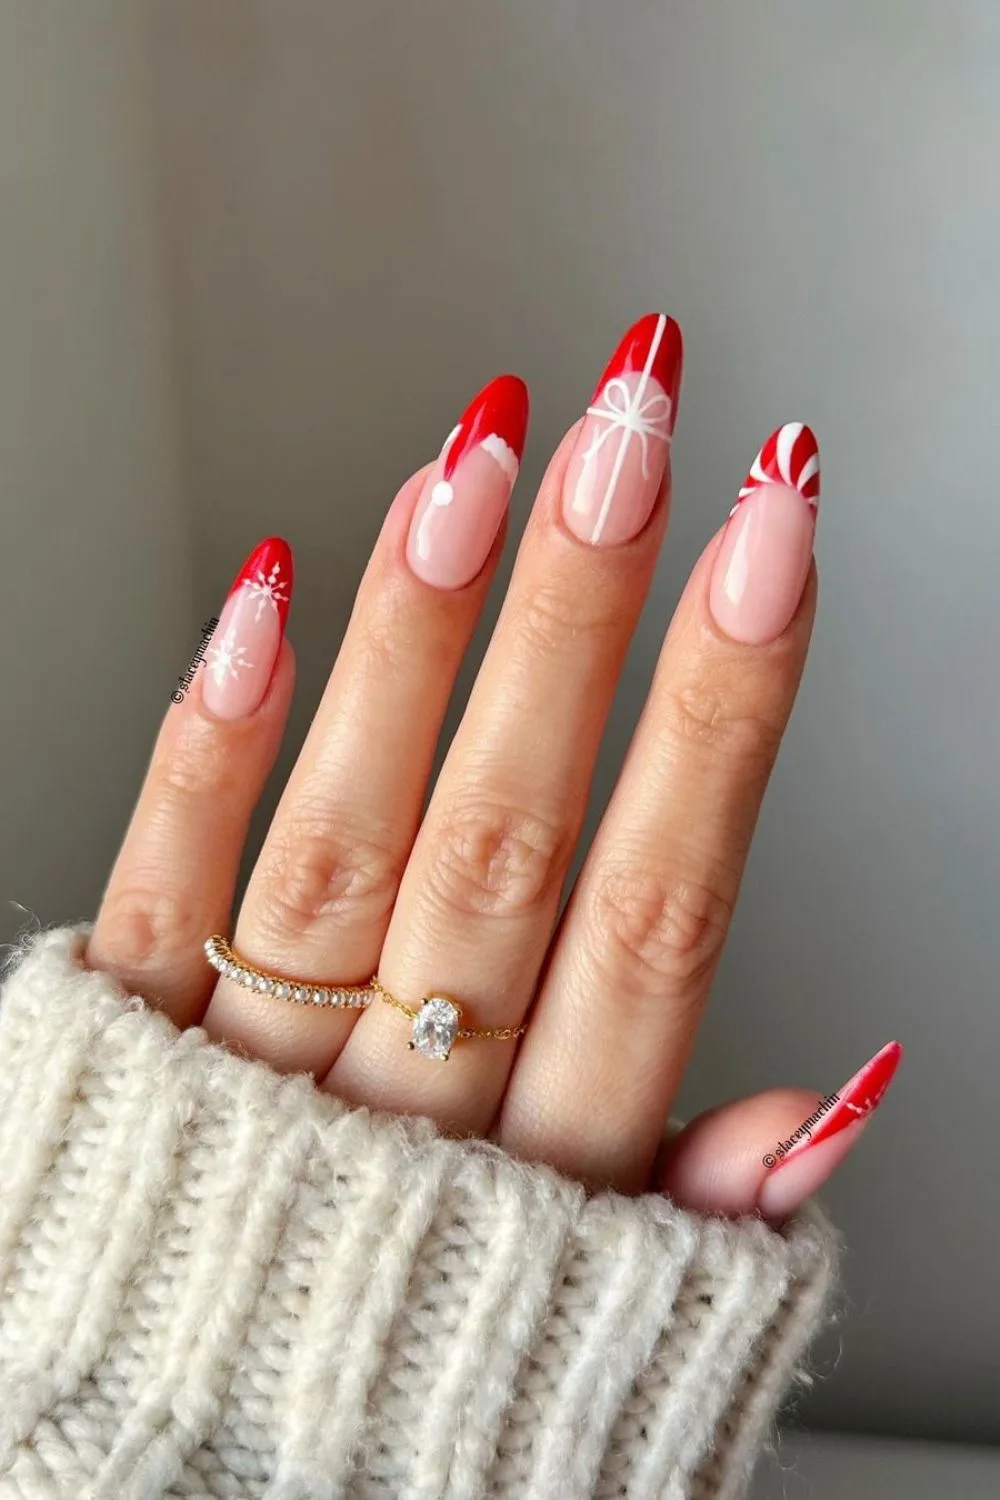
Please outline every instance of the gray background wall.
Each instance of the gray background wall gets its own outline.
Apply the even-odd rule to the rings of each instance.
[[[819,1427],[1000,1442],[995,1095],[1000,1050],[997,760],[995,410],[1000,390],[1000,217],[994,185],[1000,145],[1000,11],[991,0],[840,0],[837,5],[788,0],[427,0],[418,6],[381,0],[164,0],[158,4],[6,0],[0,14],[0,491],[7,579],[0,593],[4,698],[2,893],[52,921],[91,912],[166,697],[245,551],[272,529],[289,535],[301,566],[293,628],[301,676],[286,765],[322,686],[369,546],[399,480],[434,453],[472,389],[505,366],[531,382],[535,419],[514,521],[522,521],[547,451],[577,414],[618,332],[639,312],[663,305],[683,322],[688,346],[671,535],[622,687],[595,791],[594,814],[607,795],[684,574],[725,511],[762,437],[782,419],[809,419],[823,442],[822,605],[810,670],[764,815],[735,928],[682,1105],[685,1112],[780,1081],[834,1088],[890,1035],[909,1053],[889,1102],[826,1196],[850,1241],[844,1337],[820,1351],[827,1377],[800,1405],[801,1418]]]

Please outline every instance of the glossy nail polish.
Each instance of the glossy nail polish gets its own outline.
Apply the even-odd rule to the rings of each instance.
[[[758,1207],[767,1217],[778,1218],[791,1212],[820,1186],[852,1148],[868,1119],[880,1103],[892,1080],[902,1056],[902,1046],[893,1040],[885,1046],[834,1095],[818,1102],[816,1113],[785,1143],[776,1148],[777,1163],[769,1169],[758,1196]]]
[[[562,512],[566,527],[580,539],[594,545],[612,545],[629,540],[642,530],[653,508],[664,473],[675,423],[683,356],[680,326],[666,315],[653,313],[642,318],[626,333],[604,371],[588,407],[568,465],[563,489]]]
[[[774,640],[787,628],[798,608],[811,562],[820,485],[818,444],[812,430],[802,423],[789,423],[776,430],[761,449],[737,497],[714,565],[710,589],[710,606],[717,624],[729,637],[744,644],[761,645]]]
[[[241,719],[255,711],[265,696],[277,660],[289,608],[293,582],[292,550],[282,538],[272,537],[261,542],[247,560],[233,584],[204,657],[202,700],[206,709],[217,718]]]
[[[407,544],[407,562],[418,578],[438,589],[456,589],[472,581],[486,562],[508,505],[523,453],[529,413],[528,391],[523,381],[512,375],[501,375],[478,393],[446,440],[438,460],[429,473],[412,519]]]

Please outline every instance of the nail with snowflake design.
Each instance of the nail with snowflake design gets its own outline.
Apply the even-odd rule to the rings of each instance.
[[[568,464],[563,487],[562,512],[565,524],[577,538],[594,545],[613,545],[630,540],[643,529],[653,509],[664,474],[675,423],[683,360],[682,336],[678,324],[664,314],[649,313],[628,330],[605,369],[589,405]]]
[[[836,1093],[818,1101],[814,1113],[799,1126],[786,1141],[777,1143],[767,1157],[769,1169],[758,1195],[757,1206],[768,1218],[779,1218],[790,1212],[817,1189],[850,1151],[884,1096],[898,1068],[902,1055],[902,1046],[896,1041],[890,1041]]]
[[[259,707],[268,689],[277,659],[288,613],[293,583],[292,553],[286,541],[273,536],[260,543],[247,560],[233,584],[204,657],[202,700],[208,712],[219,718],[231,720],[247,717]]]
[[[513,375],[499,375],[477,394],[447,438],[437,460],[428,473],[410,524],[406,553],[410,568],[421,581],[439,589],[459,589],[473,580],[485,564],[505,514],[522,457],[529,414],[529,398],[525,383]]]

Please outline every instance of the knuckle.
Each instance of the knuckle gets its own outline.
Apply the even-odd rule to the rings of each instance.
[[[406,666],[412,653],[412,631],[407,628],[405,620],[396,619],[396,612],[383,605],[382,611],[366,619],[363,628],[359,631],[354,645],[358,670],[365,681],[378,684],[397,679]]]
[[[533,654],[547,658],[565,653],[568,648],[577,646],[583,638],[599,637],[615,630],[615,613],[609,609],[600,591],[596,590],[588,594],[582,590],[568,588],[563,584],[542,582],[535,583],[529,596],[522,602],[519,618],[521,632]]]
[[[752,765],[771,766],[777,754],[784,724],[762,708],[753,709],[742,706],[740,700],[746,693],[730,694],[695,683],[677,687],[664,694],[658,705],[658,717],[663,734],[683,747],[692,746],[714,757]]]
[[[569,858],[569,839],[565,826],[523,810],[481,802],[455,805],[443,815],[435,830],[432,859],[426,876],[430,896],[449,912],[461,914],[511,915],[539,906],[558,894]]]
[[[284,939],[305,933],[316,923],[379,925],[387,921],[397,894],[401,870],[400,858],[392,849],[372,838],[330,834],[329,829],[292,824],[271,854],[256,897],[260,904],[254,922]]]
[[[204,906],[187,902],[181,892],[130,885],[109,893],[101,912],[99,921],[102,953],[113,955],[114,965],[120,970],[131,973],[156,972],[175,967],[180,959],[199,952],[206,937]]]
[[[604,957],[600,960],[614,989],[639,996],[668,992],[673,996],[696,1004],[713,973],[731,918],[733,901],[724,894],[722,877],[708,881],[669,871],[640,871],[621,869],[606,872],[595,894],[594,939]]]
[[[156,767],[154,774],[156,791],[170,806],[181,806],[223,799],[230,802],[240,782],[233,775],[232,758],[220,744],[213,745],[206,740],[194,741],[193,736],[190,741],[182,743]]]

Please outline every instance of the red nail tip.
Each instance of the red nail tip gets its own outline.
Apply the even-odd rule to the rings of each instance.
[[[280,627],[284,631],[291,599],[294,575],[292,551],[288,543],[281,537],[271,537],[264,540],[252,551],[235,579],[229,594],[229,599],[242,588],[258,601],[258,614],[266,608],[273,608],[278,616]]]
[[[595,389],[591,404],[596,404],[603,391],[610,383],[627,375],[647,375],[656,379],[669,399],[668,432],[673,433],[683,360],[683,340],[679,325],[665,314],[650,313],[638,320],[625,334],[608,363]]]
[[[447,482],[451,479],[461,458],[474,447],[487,443],[493,455],[510,474],[512,485],[523,454],[529,415],[529,395],[525,383],[517,376],[505,374],[495,378],[473,398],[447,442],[443,476]]]
[[[801,423],[787,423],[772,433],[757,456],[738,495],[737,504],[765,484],[782,484],[796,489],[813,507],[818,504],[820,489],[820,467],[818,442],[811,428]]]
[[[837,1103],[812,1127],[811,1135],[800,1141],[782,1159],[780,1165],[872,1114],[883,1098],[895,1074],[903,1054],[902,1045],[896,1041],[890,1041],[854,1075],[837,1093]]]
[[[891,1041],[855,1074],[840,1091],[839,1105],[853,1118],[861,1118],[873,1112],[880,1102],[889,1086],[901,1060],[903,1049],[897,1041]]]

